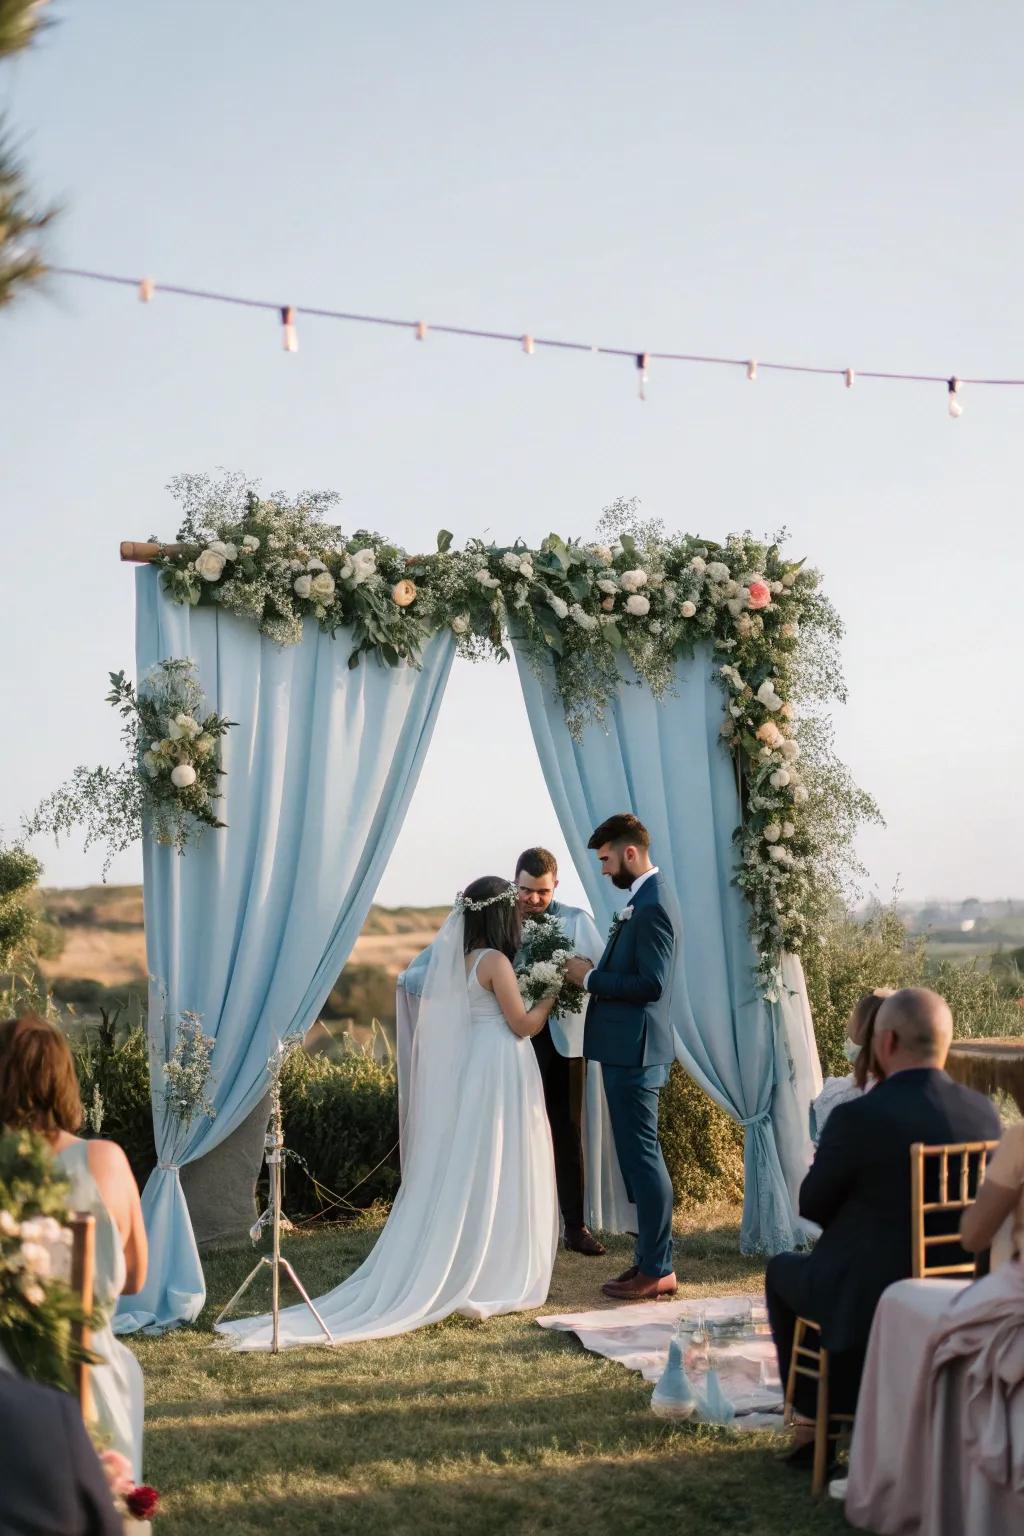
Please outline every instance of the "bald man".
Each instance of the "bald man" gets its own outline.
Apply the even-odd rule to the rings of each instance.
[[[854,1412],[873,1315],[882,1292],[893,1282],[910,1277],[912,1271],[910,1146],[919,1141],[928,1144],[998,1139],[1001,1131],[999,1116],[988,1097],[953,1082],[943,1070],[952,1037],[953,1020],[944,998],[926,989],[904,989],[886,998],[875,1022],[873,1053],[885,1079],[859,1099],[838,1105],[827,1119],[814,1162],[800,1189],[800,1214],[824,1229],[811,1254],[782,1254],[770,1260],[766,1275],[766,1298],[783,1381],[787,1379],[796,1316],[817,1320],[830,1355],[830,1399],[834,1412]],[[800,1414],[813,1416],[813,1386],[808,1397],[798,1386],[796,1406]],[[811,1448],[798,1433],[797,1464],[810,1457]],[[952,1247],[949,1263],[966,1256]]]

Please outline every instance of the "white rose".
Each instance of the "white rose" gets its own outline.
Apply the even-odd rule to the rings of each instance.
[[[209,548],[200,553],[194,562],[196,572],[204,581],[213,582],[219,579],[225,569],[226,561],[225,556]]]
[[[22,1278],[20,1283],[23,1296],[29,1305],[36,1306],[42,1305],[45,1300],[45,1292],[42,1286],[36,1282]]]
[[[237,561],[238,553],[237,547],[234,543],[228,542],[224,548],[224,552],[228,561],[233,562]]]
[[[795,825],[789,821],[784,821],[782,828],[782,835],[784,839],[792,838],[795,833]]]
[[[242,545],[244,549],[250,552],[256,552],[260,547],[260,541],[258,537],[251,535],[245,535],[242,540]]]
[[[352,556],[353,565],[358,570],[364,570],[369,573],[376,570],[376,555],[373,549],[368,547],[356,551]]]
[[[520,563],[519,573],[522,578],[528,581],[534,579],[534,568],[531,561],[527,558],[523,558]]]
[[[647,615],[650,609],[650,602],[648,598],[642,595],[631,595],[626,600],[625,608],[631,614],[637,616],[643,616]]]
[[[461,615],[457,615],[451,619],[450,626],[453,632],[460,635],[465,633],[469,630],[470,624],[468,617]]]
[[[308,575],[303,574],[297,577],[293,584],[293,589],[297,596],[302,599],[306,599],[310,598],[312,589],[312,578]]]
[[[173,742],[182,739],[184,733],[176,720],[172,719],[168,721],[167,728],[168,736]]]
[[[568,616],[569,610],[568,606],[565,601],[556,595],[552,594],[548,599],[548,604],[560,620],[564,620]]]
[[[616,595],[619,590],[619,586],[617,582],[608,578],[597,579],[596,588],[606,595]]]
[[[179,713],[172,722],[178,726],[182,736],[193,738],[200,734],[201,728],[194,718],[184,713]]]
[[[151,777],[155,777],[159,770],[160,761],[158,756],[151,751],[147,751],[143,754],[142,761],[144,767]]]
[[[521,557],[516,553],[509,551],[502,556],[502,562],[505,567],[512,571],[518,571],[521,564]]]
[[[783,768],[776,771],[771,775],[770,780],[772,787],[777,789],[784,788],[790,784],[790,776],[789,771]]]
[[[809,793],[804,785],[800,784],[794,788],[793,795],[794,802],[797,804],[805,804],[809,798]]]
[[[790,639],[795,639],[799,633],[799,624],[796,622],[788,622],[782,625],[780,633],[783,638]]]
[[[339,573],[341,580],[347,580],[351,579],[354,573],[354,568],[351,559],[346,557],[342,564]]]
[[[689,618],[694,617],[697,611],[696,606],[691,600],[686,600],[681,605],[680,612],[684,618]]]
[[[781,581],[776,580],[769,583],[770,590],[774,596],[781,594],[784,589],[783,584]]]
[[[625,592],[632,593],[637,593],[648,581],[647,573],[640,568],[624,572],[620,575],[620,585]]]
[[[768,849],[769,857],[778,863],[784,863],[789,862],[790,856],[785,848],[776,844]]]
[[[500,584],[497,578],[491,576],[489,572],[486,568],[481,568],[475,574],[475,579],[483,586],[489,588],[497,588]]]
[[[690,559],[689,565],[691,569],[699,573],[703,573],[708,569],[706,560],[699,556],[695,556]]]
[[[723,583],[729,580],[730,574],[728,566],[721,562],[715,562],[707,563],[706,570],[706,574],[711,581],[718,583]]]
[[[30,1241],[23,1241],[20,1248],[20,1260],[23,1267],[28,1273],[39,1278],[47,1278],[50,1273],[50,1257],[49,1250],[41,1243]]]
[[[613,558],[612,552],[609,547],[601,545],[592,545],[589,551],[598,562],[605,566],[611,565]]]
[[[0,1235],[8,1237],[17,1237],[19,1234],[19,1227],[9,1211],[5,1209],[0,1209]]]
[[[794,740],[785,740],[782,744],[780,749],[784,758],[790,762],[794,762],[799,758],[801,751],[799,744]]]
[[[328,603],[333,599],[335,591],[335,582],[333,576],[323,567],[311,580],[311,596],[322,603]]]
[[[194,768],[187,763],[178,765],[171,771],[171,781],[174,786],[179,789],[192,786],[196,781],[196,773]]]
[[[764,829],[763,835],[766,841],[773,844],[777,842],[782,835],[782,827],[778,822],[768,823]]]
[[[306,568],[308,572],[312,573],[324,571],[327,569],[326,565],[318,559],[313,558],[308,560]]]
[[[782,701],[775,691],[774,686],[771,680],[766,680],[760,685],[756,696],[759,702],[769,710],[774,712],[781,708]]]
[[[227,561],[228,555],[228,545],[219,539],[209,542],[208,549],[220,555]]]
[[[213,751],[215,746],[215,738],[203,732],[197,739],[195,743],[195,748],[198,754],[202,756],[210,755]]]

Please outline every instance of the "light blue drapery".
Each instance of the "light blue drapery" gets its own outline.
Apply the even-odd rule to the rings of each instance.
[[[602,875],[587,842],[593,829],[610,814],[632,810],[651,831],[654,858],[676,890],[683,917],[683,963],[679,970],[674,1008],[678,1059],[718,1104],[745,1126],[745,1195],[740,1247],[746,1252],[779,1253],[803,1241],[806,1229],[794,1213],[792,1196],[807,1166],[807,1103],[794,1112],[794,1085],[812,1081],[817,1065],[793,1057],[814,1050],[809,1031],[787,1029],[781,1006],[768,1004],[757,990],[746,898],[733,881],[736,854],[731,838],[741,816],[734,764],[719,740],[725,702],[708,648],[677,664],[674,691],[659,702],[624,662],[623,683],[603,726],[590,725],[578,743],[571,738],[555,688],[553,666],[540,679],[517,647],[517,663],[530,722],[549,793],[599,925],[607,925],[623,898]]]
[[[206,1297],[203,1275],[177,1168],[211,1151],[247,1117],[267,1090],[267,1065],[280,1040],[308,1029],[351,951],[397,837],[429,743],[454,654],[453,637],[442,631],[425,648],[422,670],[404,666],[388,669],[371,657],[350,672],[345,631],[332,640],[309,622],[299,645],[282,649],[262,636],[252,623],[214,608],[191,609],[166,598],[153,567],[137,573],[136,651],[138,675],[165,657],[193,658],[210,708],[237,722],[224,741],[224,798],[216,804],[228,831],[208,830],[184,856],[147,838],[144,843],[144,902],[150,989],[150,1046],[155,1134],[160,1164],[146,1185],[142,1201],[150,1245],[150,1272],[143,1292],[121,1301],[118,1332],[172,1325],[198,1316]],[[174,1046],[181,1011],[200,1013],[204,1033],[215,1038],[211,1092],[216,1118],[197,1117],[184,1135],[164,1111],[161,1068]]]

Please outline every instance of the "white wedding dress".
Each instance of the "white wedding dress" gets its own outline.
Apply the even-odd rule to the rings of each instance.
[[[512,1033],[494,996],[476,980],[482,950],[466,975],[462,915],[454,911],[437,941],[425,984],[414,1047],[405,1175],[389,1217],[371,1254],[349,1278],[315,1302],[336,1343],[384,1337],[427,1326],[455,1313],[475,1319],[539,1307],[547,1297],[558,1241],[558,1219],[552,1147],[539,1070],[531,1042]],[[286,1348],[327,1342],[307,1307],[298,1304],[280,1313],[280,1346]],[[272,1338],[269,1315],[220,1324],[218,1329],[240,1350],[268,1349]]]

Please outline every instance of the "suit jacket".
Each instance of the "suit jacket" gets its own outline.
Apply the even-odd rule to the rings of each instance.
[[[917,1141],[932,1145],[952,1142],[997,1139],[1002,1131],[998,1113],[986,1096],[953,1082],[942,1070],[924,1068],[901,1071],[855,1101],[837,1105],[826,1122],[815,1160],[800,1189],[800,1214],[824,1229],[808,1261],[809,1311],[821,1326],[824,1346],[837,1351],[866,1346],[875,1309],[884,1289],[912,1273],[910,1147]],[[956,1244],[940,1248],[944,1262],[957,1262],[966,1257]],[[944,1229],[955,1233],[959,1226],[955,1213]],[[926,1186],[925,1199],[937,1197]]]
[[[0,1536],[123,1536],[123,1522],[116,1512],[105,1475],[85,1429],[77,1401],[66,1393],[25,1380],[19,1375],[0,1368]]]
[[[584,1057],[609,1065],[645,1066],[670,1064],[676,1057],[671,1013],[674,981],[682,929],[678,906],[661,872],[649,876],[630,900],[631,917],[616,924],[598,964],[588,978],[587,989],[592,994],[587,1010],[584,1043]]]

